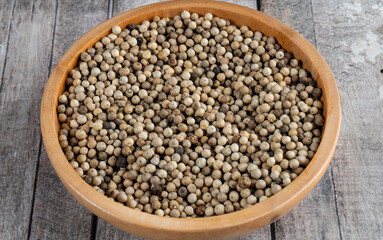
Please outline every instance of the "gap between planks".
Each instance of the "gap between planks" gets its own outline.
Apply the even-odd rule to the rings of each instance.
[[[91,225],[91,227],[90,240],[94,240],[96,239],[97,231],[98,217],[94,214],[92,214]]]
[[[34,182],[33,187],[32,198],[30,214],[29,219],[28,230],[27,239],[30,239],[32,227],[32,222],[34,209],[35,199],[35,194],[37,185],[37,181],[39,169],[39,165],[41,153],[42,145],[42,136],[40,135],[39,145],[38,156],[35,171]]]
[[[30,214],[28,228],[28,232],[27,239],[30,239],[31,235],[33,218],[35,200],[35,196],[37,187],[37,183],[39,170],[40,161],[43,139],[42,141],[42,136],[40,133],[39,147],[35,171],[34,181],[32,197],[31,211]],[[48,79],[51,71],[52,71],[54,42],[55,40],[56,27],[58,11],[58,0],[56,0],[55,17],[53,28],[52,39],[52,45],[51,49],[50,54],[49,73],[47,77]],[[34,4],[34,0],[32,3],[32,8],[31,21],[33,18]],[[0,91],[1,93],[1,88]]]

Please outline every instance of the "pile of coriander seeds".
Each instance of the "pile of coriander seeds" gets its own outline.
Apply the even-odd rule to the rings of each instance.
[[[253,31],[246,26],[237,27],[228,20],[216,17],[209,13],[202,16],[185,11],[171,19],[156,17],[139,25],[129,24],[125,30],[115,25],[110,34],[81,54],[77,66],[70,72],[66,81],[66,90],[58,99],[58,118],[60,123],[59,142],[70,164],[83,179],[101,193],[131,208],[161,216],[180,217],[201,217],[219,215],[243,209],[265,200],[280,191],[294,180],[310,162],[319,146],[324,118],[322,114],[321,90],[299,61],[281,47],[274,38]]]

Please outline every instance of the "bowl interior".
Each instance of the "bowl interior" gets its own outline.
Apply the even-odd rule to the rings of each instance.
[[[178,1],[176,2],[166,2],[149,5],[125,12],[99,25],[80,38],[63,56],[51,74],[44,92],[41,108],[41,124],[44,143],[49,157],[55,170],[66,187],[84,206],[103,219],[124,230],[140,236],[152,238],[178,238],[180,233],[186,238],[197,238],[202,237],[217,238],[222,236],[227,238],[244,234],[271,223],[285,214],[301,201],[308,194],[321,178],[328,166],[334,153],[340,126],[340,100],[335,80],[326,62],[310,43],[288,26],[273,18],[258,11],[237,5],[221,2],[199,1]],[[58,140],[59,125],[56,112],[58,96],[64,92],[67,74],[77,63],[80,53],[91,47],[103,37],[109,34],[112,26],[119,25],[122,29],[131,23],[138,24],[155,16],[170,17],[180,14],[184,10],[203,14],[210,12],[216,16],[228,19],[237,26],[246,25],[252,29],[276,38],[283,48],[292,53],[312,75],[317,82],[323,93],[325,124],[321,143],[314,157],[301,175],[280,192],[268,199],[251,207],[225,215],[204,218],[184,219],[165,218],[131,209],[103,196],[82,180],[72,168],[60,147]]]

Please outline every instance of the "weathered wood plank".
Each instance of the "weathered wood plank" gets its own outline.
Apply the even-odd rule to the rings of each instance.
[[[266,13],[280,20],[291,27],[305,37],[311,44],[315,45],[315,35],[313,18],[312,13],[312,8],[311,1],[297,0],[277,1],[279,0],[262,0],[261,3],[261,11]]]
[[[91,232],[91,220],[92,214],[79,203],[65,188],[54,171],[43,146],[40,152],[42,152],[39,163],[37,182],[35,193],[35,202],[33,212],[31,228],[31,239],[49,239],[53,237],[56,239],[89,239]],[[52,69],[59,59],[72,44],[80,37],[89,30],[107,19],[108,11],[108,1],[103,0],[93,1],[59,1],[54,38],[54,43],[52,53]],[[43,80],[46,81],[47,77],[46,75]]]
[[[276,239],[340,239],[339,227],[337,217],[334,193],[334,188],[332,182],[332,178],[330,173],[331,169],[328,170],[321,180],[311,193],[296,207],[284,217],[279,220],[275,223],[275,233]],[[297,233],[299,233],[299,238],[297,238]]]
[[[54,47],[52,69],[69,47],[87,32],[99,24],[108,19],[108,14],[109,0],[87,0],[83,1],[79,0],[69,1],[59,0],[59,5]]]
[[[255,0],[219,0],[225,2],[233,3],[248,7],[253,9],[257,9],[257,1]]]
[[[383,127],[382,117],[383,113],[383,75],[380,71],[383,67],[383,1],[364,1],[330,1],[320,0],[313,2],[313,9],[317,47],[329,64],[337,80],[342,102],[342,124],[339,143],[333,162],[333,174],[335,186],[341,233],[343,239],[381,239],[383,232],[383,177],[382,173],[383,165],[382,157],[383,153],[382,131]]]
[[[60,181],[52,166],[43,146],[39,164],[37,183],[35,195],[35,199],[32,218],[30,239],[90,239],[91,218],[92,214],[86,209],[68,192]]]
[[[97,226],[97,231],[96,235],[97,239],[106,239],[104,238],[118,239],[137,240],[141,238],[135,236],[124,232],[112,226],[99,218]],[[130,9],[145,5],[152,3],[159,2],[155,0],[147,0],[141,1],[135,0],[131,1],[115,0],[113,2],[113,10],[112,14],[116,15]],[[243,240],[250,239],[270,239],[270,227],[268,226],[260,230],[252,233],[246,236],[243,236],[239,239]],[[231,0],[225,0],[223,1],[235,3],[246,6],[252,8],[257,9],[257,2],[252,0],[243,0],[239,1]]]
[[[0,33],[1,31],[0,38],[0,74],[2,75],[3,73],[7,52],[7,48],[9,39],[9,34],[11,23],[13,11],[14,3],[14,1],[1,1],[0,4]],[[0,93],[1,91],[1,87],[3,80],[1,76],[0,81]]]
[[[15,1],[14,12],[11,22],[12,27],[10,32],[7,58],[3,76],[3,87],[0,96],[0,118],[2,122],[0,129],[0,204],[1,208],[0,221],[0,239],[25,239],[28,235],[28,227],[33,201],[33,188],[41,138],[39,126],[39,108],[44,82],[49,72],[50,55],[56,10],[56,2],[52,0],[39,2],[23,1]]]
[[[271,239],[271,235],[270,226],[267,226],[263,228],[253,232],[247,235],[244,235],[234,240],[267,240]]]
[[[136,0],[129,1],[123,0],[113,0],[113,16],[114,16],[125,11],[145,5],[153,3],[160,2],[165,1],[163,0],[140,0],[142,1]],[[221,1],[234,3],[248,7],[255,9],[257,9],[257,1],[255,0],[237,0],[239,1],[231,0],[221,0]]]
[[[142,6],[147,5],[153,3],[160,2],[163,0],[133,0],[129,1],[123,0],[113,0],[113,7],[112,16],[118,15],[119,14],[130,9],[133,9]]]
[[[141,238],[132,234],[127,233],[121,230],[120,230],[101,219],[99,217],[97,226],[96,239],[102,240],[100,239],[120,240],[143,240],[143,238]]]
[[[330,166],[329,169],[315,188],[300,204],[284,217],[279,220],[275,223],[275,235],[277,239],[295,239],[297,236],[297,232],[299,232],[299,239],[339,239],[340,236],[336,211],[336,206]],[[279,19],[293,28],[300,33],[315,46],[315,33],[311,1],[298,0],[278,1],[268,1],[264,0],[262,3],[262,10],[270,15]]]
[[[97,239],[101,239],[122,240],[142,240],[143,238],[130,234],[127,233],[118,229],[99,218],[98,220],[97,229],[97,233],[96,235]],[[270,227],[268,226],[259,230],[247,235],[242,236],[236,239],[237,240],[269,240],[270,238]]]

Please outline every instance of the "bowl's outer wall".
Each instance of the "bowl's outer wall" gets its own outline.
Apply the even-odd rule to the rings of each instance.
[[[59,177],[69,191],[87,208],[101,218],[123,230],[143,237],[157,239],[199,239],[203,238],[212,239],[222,239],[235,237],[265,226],[278,219],[289,211],[301,201],[313,188],[324,174],[333,156],[338,138],[341,119],[341,111],[339,95],[335,80],[330,69],[322,57],[308,41],[292,29],[278,20],[258,11],[238,5],[227,3],[198,0],[196,1],[181,1],[156,3],[128,11],[108,20],[91,30],[70,47],[53,70],[46,85],[41,106],[41,127],[45,147],[52,164]],[[97,192],[77,175],[67,160],[58,142],[58,135],[59,125],[56,112],[58,96],[64,91],[67,74],[76,65],[80,53],[91,47],[103,37],[110,33],[112,26],[118,25],[124,28],[130,23],[138,24],[155,16],[170,17],[180,14],[184,10],[204,14],[208,12],[220,17],[228,19],[237,26],[246,25],[269,36],[275,37],[282,47],[293,54],[311,74],[323,91],[324,113],[326,120],[323,133],[323,138],[317,151],[310,163],[298,178],[277,194],[263,202],[237,212],[206,218],[184,219],[165,218],[137,211],[119,204]]]

